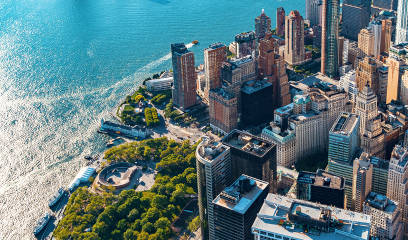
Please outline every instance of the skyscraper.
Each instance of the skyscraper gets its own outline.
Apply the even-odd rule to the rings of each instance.
[[[265,34],[271,32],[271,20],[265,13],[263,8],[262,11],[261,15],[256,18],[255,19],[255,33],[257,38],[259,39],[265,37]]]
[[[374,47],[373,54],[376,59],[381,53],[381,49],[382,31],[382,25],[381,21],[374,20],[369,23],[369,29],[370,27],[374,35]]]
[[[283,7],[278,7],[276,13],[276,34],[279,36],[284,36],[285,34],[285,11]]]
[[[378,71],[377,71],[380,66],[378,66],[376,61],[374,58],[370,57],[366,57],[363,61],[359,62],[358,66],[356,70],[356,81],[357,87],[359,91],[362,91],[365,86],[369,86],[374,92],[374,93],[378,95],[379,91],[379,75]]]
[[[321,0],[306,0],[306,5],[305,3],[306,9],[306,19],[310,21],[311,27],[316,26],[321,24]]]
[[[380,53],[384,52],[388,53],[390,48],[392,36],[392,20],[390,19],[384,19],[381,21],[382,25],[381,42]]]
[[[235,42],[237,43],[236,56],[237,58],[241,58],[244,57],[248,55],[255,56],[254,54],[256,49],[256,37],[255,32],[251,31],[250,32],[246,32],[238,34],[235,37]]]
[[[339,14],[340,0],[323,0],[322,11],[322,34],[321,67],[321,72],[326,75],[330,77],[338,77],[339,72],[338,53],[338,42],[339,30],[340,12]]]
[[[359,127],[360,121],[358,115],[344,112],[339,115],[336,121],[333,125],[329,133],[329,141],[328,156],[329,160],[344,162],[348,162],[351,160],[358,149],[359,145]]]
[[[370,11],[371,1],[365,0],[344,0],[342,8],[342,22],[343,20],[342,28],[342,35],[352,40],[357,40],[357,36],[360,30],[368,25],[370,17]]]
[[[364,129],[365,129],[368,122],[373,119],[378,115],[377,100],[377,98],[373,91],[367,86],[365,86],[357,95],[356,99],[355,112],[360,118],[360,133],[364,133]]]
[[[373,32],[371,28],[362,28],[358,35],[358,46],[366,55],[370,56],[374,56],[374,47],[375,37]]]
[[[198,146],[196,152],[197,178],[199,211],[201,227],[201,232],[203,239],[214,239],[215,228],[214,224],[213,207],[213,199],[226,187],[233,181],[231,177],[231,167],[230,148],[218,142],[216,142],[206,137]]]
[[[186,109],[196,104],[197,99],[196,94],[196,74],[195,67],[194,54],[185,47],[184,43],[178,43],[174,44],[171,44],[172,61],[173,71],[174,85],[172,93],[172,98],[174,104],[182,109]]]
[[[399,0],[398,3],[397,21],[396,32],[395,44],[399,44],[401,43],[408,42],[408,0]]]
[[[206,100],[209,101],[209,94],[210,90],[216,88],[221,87],[221,69],[223,62],[227,60],[226,51],[226,46],[221,43],[214,43],[204,50],[204,57],[205,79],[205,88],[204,92]]]
[[[353,210],[356,211],[361,212],[363,207],[363,203],[365,202],[367,195],[371,192],[372,184],[373,167],[371,163],[364,161],[360,161],[356,159],[353,164],[353,181],[352,188],[353,196],[352,200],[353,204]]]
[[[209,101],[209,109],[210,125],[212,129],[223,134],[227,134],[234,129],[237,128],[238,118],[238,105],[237,98],[234,93],[227,91],[223,88],[218,88],[210,90]]]
[[[397,100],[399,99],[400,89],[400,85],[402,74],[402,69],[405,64],[402,60],[392,57],[391,57],[387,59],[388,67],[388,78],[387,89],[386,102],[387,104],[391,102],[393,100]]]
[[[305,58],[304,35],[304,22],[302,17],[297,10],[290,12],[289,16],[285,16],[285,50],[284,57],[286,62],[290,65],[299,65],[304,63]]]

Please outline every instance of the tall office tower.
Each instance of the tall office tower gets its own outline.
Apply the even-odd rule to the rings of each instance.
[[[343,66],[343,59],[344,55],[343,57],[344,52],[345,38],[342,36],[340,36],[338,40],[338,59],[339,67]]]
[[[197,178],[198,190],[198,200],[201,230],[202,239],[214,239],[215,225],[214,227],[213,204],[213,199],[227,186],[234,180],[231,177],[231,167],[230,148],[224,145],[219,142],[215,142],[208,138],[204,138],[202,142],[198,146],[196,152]]]
[[[226,46],[221,43],[214,43],[204,50],[204,57],[205,79],[205,88],[204,93],[207,102],[209,99],[209,94],[210,90],[216,88],[221,87],[221,69],[223,62],[227,60],[226,51]]]
[[[275,104],[273,95],[274,91],[272,84],[264,79],[264,80],[249,81],[243,84],[241,90],[241,119],[240,124],[243,126],[256,126],[262,123],[268,122],[273,119],[273,112],[269,110],[274,109]]]
[[[269,183],[270,192],[276,192],[277,167],[276,166],[276,146],[273,144],[259,137],[235,129],[222,139],[223,144],[230,147],[231,151],[232,178],[236,178],[243,174],[244,174],[260,179]]]
[[[404,105],[408,105],[408,70],[405,70],[401,77],[400,96],[400,100]]]
[[[359,31],[367,26],[370,20],[371,2],[367,0],[344,0],[342,8],[342,22],[343,20],[342,29],[342,35],[349,39],[353,40],[357,40],[358,35]]]
[[[283,59],[277,52],[279,48],[279,44],[277,42],[272,36],[272,34],[267,34],[264,38],[259,40],[259,47],[258,70],[259,78],[262,79],[266,78],[272,85],[274,90],[273,95],[275,104],[274,108],[286,105],[290,103],[290,99],[288,77],[286,71],[285,63]]]
[[[278,7],[276,13],[276,35],[280,36],[284,36],[285,34],[285,11],[283,7]]]
[[[387,185],[387,192],[386,196],[390,199],[399,202],[399,208],[401,213],[404,226],[405,238],[408,237],[408,150],[400,145],[396,145],[392,152],[390,161],[389,165],[389,169]]]
[[[246,32],[238,34],[235,37],[235,42],[237,43],[236,56],[237,58],[241,58],[250,55],[254,57],[255,57],[256,43],[256,37],[255,32],[251,31],[250,32]]]
[[[388,67],[386,66],[382,66],[378,69],[379,87],[379,102],[385,104],[387,95],[388,76]]]
[[[370,56],[374,56],[374,47],[375,37],[373,32],[371,28],[364,28],[363,30],[362,28],[358,35],[358,46],[366,55]]]
[[[296,198],[299,199],[323,204],[333,206],[340,208],[344,208],[344,185],[345,183],[343,178],[334,175],[318,169],[316,173],[304,172],[303,171],[299,172],[296,185]]]
[[[397,20],[396,31],[395,44],[399,44],[401,43],[408,42],[408,0],[399,0],[398,3]]]
[[[374,0],[372,1],[372,5],[374,8],[378,8],[384,10],[392,10],[396,11],[398,6],[398,0]]]
[[[374,20],[369,23],[369,29],[370,27],[374,35],[374,47],[373,54],[375,58],[379,58],[378,57],[381,53],[381,43],[382,35],[382,25],[381,21],[375,20]]]
[[[209,107],[210,127],[217,132],[221,133],[225,135],[234,129],[238,127],[238,107],[237,98],[234,94],[227,91],[223,88],[218,88],[210,90],[209,101]]]
[[[329,138],[328,159],[330,160],[342,162],[349,162],[354,156],[359,147],[359,115],[344,112],[339,115],[336,121],[333,125],[329,133]]]
[[[288,121],[291,112],[291,108],[289,105],[276,109],[274,113],[274,121],[269,124],[269,126],[265,127],[262,131],[261,137],[268,140],[273,143],[277,145],[277,164],[288,168],[292,167],[295,163],[296,157],[296,141],[295,130],[290,127]]]
[[[354,103],[355,103],[358,90],[356,82],[356,74],[355,70],[348,71],[345,75],[341,76],[339,83],[339,87],[346,92],[348,96],[348,100],[349,100]]]
[[[358,93],[356,98],[355,113],[360,116],[360,133],[363,134],[365,129],[368,122],[376,117],[377,117],[378,113],[377,102],[377,98],[373,91],[367,86],[366,86]]]
[[[364,165],[371,164],[371,166],[373,166],[372,178],[371,183],[371,187],[372,191],[383,195],[386,195],[387,191],[387,183],[389,166],[389,162],[388,160],[384,160],[375,156],[369,154],[365,152],[362,152],[359,157],[360,158],[353,160],[355,161],[364,162],[368,162]]]
[[[330,77],[338,77],[339,73],[338,52],[338,42],[339,30],[340,12],[339,14],[340,0],[322,0],[322,37],[321,60],[321,72],[326,75]]]
[[[391,45],[392,35],[392,28],[393,28],[391,19],[383,19],[381,22],[382,26],[381,43],[380,52],[383,53],[383,52],[388,53]]]
[[[306,0],[306,5],[305,3],[306,11],[306,19],[310,21],[311,27],[316,26],[321,24],[321,0]]]
[[[316,203],[291,198],[280,195],[272,194],[268,194],[262,207],[252,227],[252,232],[255,240],[270,240],[281,239],[286,240],[290,239],[303,240],[343,239],[353,239],[366,240],[370,239],[370,218],[368,215],[328,206]],[[311,231],[304,231],[298,226],[306,226]]]
[[[214,206],[215,232],[215,239],[220,240],[231,240],[229,239],[246,240],[252,238],[251,227],[256,218],[259,211],[269,191],[269,185],[267,182],[245,175],[241,175],[233,184],[222,191],[213,202]]]
[[[356,80],[357,86],[359,91],[362,91],[365,86],[369,86],[374,92],[374,93],[378,95],[379,91],[379,75],[377,71],[379,66],[378,66],[376,61],[374,58],[370,57],[365,57],[363,61],[359,62],[358,66],[356,70]]]
[[[363,204],[365,201],[366,197],[371,191],[372,183],[373,167],[370,162],[360,161],[356,159],[353,164],[353,182],[352,187],[353,199],[352,197],[353,205],[353,210],[358,212],[362,212]]]
[[[285,16],[285,50],[284,57],[286,62],[290,65],[299,65],[305,62],[305,58],[304,35],[304,22],[302,17],[297,10],[290,12],[289,16]]]
[[[398,209],[398,203],[387,198],[386,196],[377,193],[373,192],[369,193],[363,205],[363,213],[369,215],[371,218],[371,223],[370,234],[373,238],[380,239],[401,239],[402,235],[402,231],[401,216]]]
[[[265,13],[263,8],[262,11],[261,15],[256,18],[255,19],[255,33],[257,38],[260,39],[264,37],[265,37],[266,34],[271,32],[271,20]]]
[[[387,104],[391,102],[393,100],[398,100],[399,98],[400,82],[402,74],[401,73],[402,67],[404,66],[404,62],[401,60],[391,57],[387,59],[388,67],[388,76],[387,91],[387,95],[386,102]]]
[[[365,128],[362,134],[361,135],[361,149],[367,153],[371,155],[383,158],[385,157],[385,135],[382,126],[381,116],[377,115],[374,119],[369,120],[366,124]]]
[[[194,54],[185,47],[184,43],[178,43],[174,44],[171,44],[172,61],[173,71],[174,87],[173,85],[172,95],[173,103],[182,109],[186,109],[196,104],[197,100],[196,93],[196,74],[195,69]]]

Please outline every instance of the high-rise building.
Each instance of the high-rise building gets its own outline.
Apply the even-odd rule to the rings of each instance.
[[[369,27],[373,33],[374,35],[374,47],[373,54],[376,59],[381,53],[381,49],[382,29],[382,25],[381,21],[375,20],[374,20],[369,23]]]
[[[340,15],[339,11],[340,5],[340,0],[322,0],[322,37],[321,60],[321,72],[326,75],[330,77],[338,77],[339,74],[338,51],[339,23],[340,19]]]
[[[398,3],[397,20],[396,31],[395,44],[399,44],[401,43],[408,42],[408,0],[399,0]]]
[[[374,56],[374,49],[375,37],[373,32],[371,28],[364,28],[363,30],[362,28],[358,35],[358,46],[366,55],[370,56]]]
[[[356,80],[356,72],[355,70],[351,70],[344,75],[340,77],[339,85],[340,89],[344,90],[348,95],[348,99],[352,102],[355,103],[356,98],[358,91]]]
[[[405,70],[401,77],[400,96],[400,100],[404,105],[408,105],[408,70]]]
[[[402,60],[394,58],[395,57],[391,57],[387,59],[388,67],[388,75],[386,103],[388,104],[389,103],[393,100],[397,100],[399,99],[399,95],[400,85],[402,74],[402,70],[405,64]]]
[[[334,175],[318,169],[316,173],[305,172],[301,171],[298,176],[296,186],[296,198],[298,199],[305,200],[322,204],[333,206],[340,208],[344,208],[344,185],[345,183],[343,178]]]
[[[261,15],[256,18],[255,19],[255,33],[257,38],[259,39],[265,37],[266,34],[271,32],[271,20],[265,13],[263,8],[262,11]]]
[[[360,133],[363,134],[367,124],[370,120],[374,119],[378,114],[377,102],[377,98],[372,89],[367,86],[365,86],[357,95],[356,99],[355,112],[360,118]]]
[[[218,88],[210,90],[209,101],[209,109],[210,125],[212,129],[223,134],[227,134],[238,126],[238,106],[237,97],[232,93],[227,91],[223,88]]]
[[[305,62],[305,58],[304,35],[304,22],[302,17],[297,10],[290,12],[289,16],[285,16],[285,50],[284,57],[286,62],[290,65],[299,65]]]
[[[206,137],[198,146],[196,152],[197,177],[198,191],[198,200],[201,228],[201,234],[204,240],[214,239],[215,228],[213,210],[213,201],[219,193],[233,181],[231,177],[231,163],[230,148],[218,142],[216,142]]]
[[[354,161],[365,162],[369,163],[373,168],[371,184],[371,187],[372,191],[383,195],[386,195],[387,191],[387,184],[388,174],[389,164],[388,160],[384,160],[375,156],[369,154],[365,152],[362,152],[359,158],[354,160]]]
[[[390,199],[399,202],[399,209],[401,213],[403,222],[405,235],[404,237],[408,237],[408,189],[408,150],[400,145],[396,145],[393,150],[389,164],[389,169],[387,185],[387,192],[386,196]]]
[[[283,7],[278,7],[276,13],[276,35],[280,36],[284,36],[285,34],[285,15],[286,17],[285,11]]]
[[[271,83],[265,80],[255,80],[244,83],[241,89],[241,119],[240,124],[243,126],[256,126],[262,123],[268,122],[272,120],[273,116],[273,112],[269,111],[275,107],[273,92],[274,93],[273,87]]]
[[[245,174],[260,179],[269,183],[270,191],[272,192],[276,192],[277,167],[276,162],[276,146],[272,143],[261,138],[235,129],[222,139],[222,143],[225,145],[230,147],[231,151],[232,178],[238,178],[241,174]]]
[[[385,196],[374,192],[368,194],[363,205],[363,213],[369,215],[371,218],[371,223],[370,234],[373,238],[380,239],[401,239],[402,233],[401,215],[398,209],[398,203],[389,199]]]
[[[374,58],[370,57],[365,57],[363,61],[359,62],[358,66],[356,70],[356,80],[357,86],[359,91],[362,91],[365,86],[369,86],[374,92],[374,93],[378,95],[379,91],[379,76],[378,71],[377,71],[380,66]]]
[[[252,227],[252,232],[255,240],[277,240],[282,239],[313,240],[336,239],[353,239],[366,240],[370,239],[370,217],[365,214],[359,213],[315,203],[274,194],[268,194],[256,219]],[[307,232],[301,226],[307,226]]]
[[[204,92],[207,103],[209,99],[209,94],[210,90],[216,88],[221,87],[221,69],[223,62],[227,60],[226,51],[226,46],[221,43],[214,43],[204,50],[204,57],[205,79],[205,88]]]
[[[342,35],[352,40],[357,40],[357,36],[360,30],[364,28],[368,25],[370,17],[370,10],[371,2],[366,0],[344,0],[342,8],[342,22],[343,20],[342,29]]]
[[[392,20],[390,19],[384,19],[381,21],[382,27],[381,39],[381,43],[380,52],[383,53],[383,52],[388,53],[391,45],[392,35],[392,27],[393,29]]]
[[[306,0],[305,6],[306,8],[306,19],[310,21],[310,25],[313,26],[311,27],[321,25],[321,0]]]
[[[274,113],[274,121],[270,123],[270,125],[264,128],[262,131],[261,137],[268,140],[273,143],[277,145],[277,164],[288,168],[292,167],[295,163],[296,157],[296,141],[295,130],[290,127],[288,121],[292,109],[291,105],[286,105],[286,106],[276,109]]]
[[[385,158],[385,134],[383,129],[382,126],[381,116],[377,115],[376,117],[366,122],[366,126],[361,135],[361,149],[367,153],[371,155],[376,156],[381,158]]]
[[[396,11],[398,6],[398,0],[374,0],[372,1],[372,5],[374,8],[378,8],[384,10],[392,10]]]
[[[345,112],[341,113],[336,121],[333,125],[329,133],[329,138],[328,159],[331,160],[341,162],[348,162],[353,159],[354,156],[359,147],[359,127],[360,121],[358,115]]]
[[[195,67],[194,54],[186,48],[186,46],[182,43],[178,43],[174,44],[171,44],[172,61],[173,71],[174,84],[172,94],[173,103],[182,109],[186,109],[196,104],[197,100],[196,93],[196,74]]]
[[[255,57],[256,43],[256,37],[255,32],[251,31],[250,32],[246,32],[238,34],[235,37],[235,42],[237,43],[236,56],[238,58],[246,57],[248,55]]]
[[[353,210],[358,212],[362,212],[363,208],[363,204],[365,201],[367,195],[371,192],[372,184],[373,167],[371,163],[366,161],[360,161],[356,159],[353,163],[353,173],[352,194],[352,198]]]
[[[254,222],[266,196],[267,196],[269,189],[269,183],[246,175],[241,175],[232,185],[224,189],[213,201],[214,209],[215,235],[214,239],[221,240],[231,240],[229,239],[246,240],[252,238],[251,227]]]
[[[379,99],[378,99],[380,103],[384,103],[385,105],[387,94],[388,76],[388,67],[386,66],[382,66],[378,69],[379,87],[379,91],[378,95]]]

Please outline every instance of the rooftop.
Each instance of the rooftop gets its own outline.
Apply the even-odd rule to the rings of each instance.
[[[238,67],[243,64],[250,62],[254,62],[252,61],[254,60],[251,55],[249,55],[239,58],[235,58],[228,61],[231,64],[236,66],[237,67]]]
[[[209,46],[206,50],[209,49],[207,50],[216,49],[221,47],[225,47],[225,45],[223,43],[219,42],[218,43],[214,43],[210,45]]]
[[[293,103],[291,103],[287,105],[276,109],[275,112],[276,113],[280,115],[288,115],[292,112],[293,108]]]
[[[227,91],[223,88],[214,88],[216,89],[212,89],[209,91],[216,93],[218,95],[223,97],[224,99],[229,100],[235,97],[236,96],[232,93]]]
[[[259,157],[264,157],[275,145],[257,136],[255,136],[249,133],[238,130],[233,130],[226,136],[222,139],[222,143],[228,146],[245,152],[252,155]]]
[[[235,37],[235,41],[239,43],[249,41],[255,40],[256,36],[255,37],[255,32],[251,31],[247,32],[244,32],[236,35]]]
[[[376,157],[377,156],[372,156],[365,152],[362,152],[360,156],[359,160],[367,161],[371,163],[376,168],[378,168],[388,170],[389,166],[389,162],[380,158]]]
[[[197,151],[197,152],[201,157],[207,160],[211,161],[215,159],[222,153],[228,150],[229,148],[221,143],[213,140],[208,137],[203,137],[202,141],[199,145]]]
[[[302,172],[304,171],[299,172],[297,180],[298,183],[303,183],[324,187],[335,189],[344,189],[344,178],[331,174],[322,170],[317,170],[317,172],[316,173],[306,172]]]
[[[397,160],[398,160],[398,165],[402,167],[403,167],[407,164],[408,160],[408,158],[407,149],[400,145],[395,145],[395,146],[392,152],[391,157]]]
[[[251,80],[251,81],[246,82],[242,87],[241,91],[247,94],[251,94],[261,90],[268,87],[272,86],[272,84],[264,80],[260,80],[256,81],[255,80]]]
[[[241,214],[245,214],[246,212],[255,201],[268,186],[269,185],[267,182],[245,175],[241,175],[232,185],[226,188],[213,200],[213,204],[226,208]]]
[[[389,199],[385,196],[374,192],[370,192],[366,198],[365,203],[366,204],[367,204],[370,206],[388,213],[394,213],[395,210],[397,210],[397,204],[393,201]]]
[[[352,132],[357,126],[359,119],[358,115],[345,112],[344,112],[339,115],[339,116],[336,121],[333,125],[329,133],[333,133],[343,135],[350,136]]]
[[[309,240],[327,240],[364,239],[369,239],[370,223],[370,216],[342,209],[290,198],[274,194],[268,194],[260,211],[252,227],[252,231],[261,231],[283,235],[291,238]],[[313,230],[313,227],[320,223],[324,223],[322,225],[330,227],[328,230]],[[304,232],[303,228],[305,225],[311,227],[308,232]],[[298,218],[301,222],[297,221]]]

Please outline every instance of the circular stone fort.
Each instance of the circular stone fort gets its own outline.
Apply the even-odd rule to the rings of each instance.
[[[117,190],[122,189],[128,187],[132,183],[132,179],[135,174],[141,168],[133,164],[125,162],[121,162],[119,163],[115,163],[110,165],[106,167],[101,171],[97,177],[97,184],[102,187],[113,187]]]

